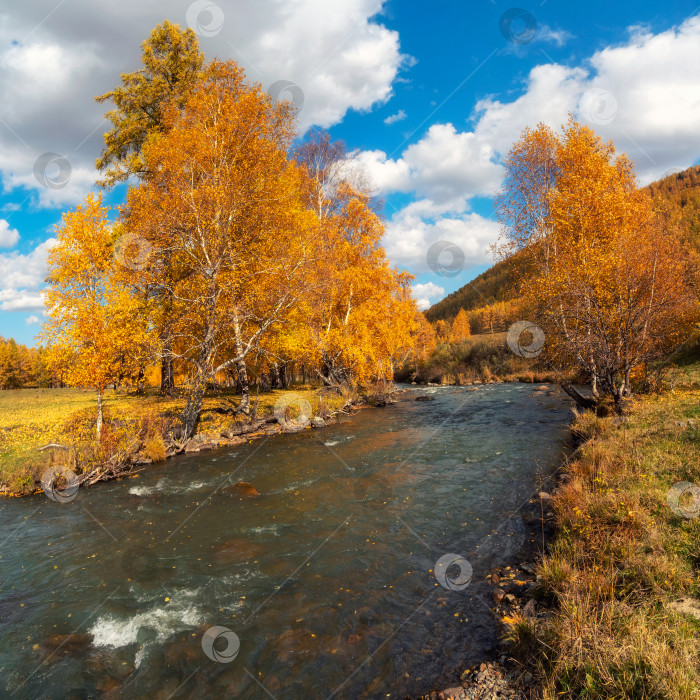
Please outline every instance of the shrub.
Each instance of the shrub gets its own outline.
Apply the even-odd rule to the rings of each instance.
[[[145,456],[154,463],[162,462],[166,460],[166,445],[161,435],[155,435],[146,441],[143,449]]]

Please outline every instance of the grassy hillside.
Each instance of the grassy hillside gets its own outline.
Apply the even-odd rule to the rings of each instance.
[[[556,381],[556,376],[533,360],[520,358],[511,351],[506,342],[506,332],[474,334],[462,342],[440,343],[432,355],[427,359],[406,364],[395,372],[395,381],[408,382],[467,385],[477,382],[517,381],[532,382]]]
[[[676,225],[679,230],[684,243],[700,251],[700,164],[653,183],[648,186],[657,208],[668,216],[670,225]]]

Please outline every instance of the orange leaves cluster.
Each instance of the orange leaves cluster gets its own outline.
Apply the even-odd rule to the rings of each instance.
[[[46,301],[48,319],[43,328],[42,337],[50,347],[52,364],[61,371],[65,382],[75,386],[92,386],[100,395],[107,385],[134,373],[141,364],[150,347],[150,338],[143,304],[120,279],[114,264],[113,249],[115,235],[108,208],[102,206],[101,196],[89,195],[84,205],[71,212],[66,213],[56,231],[56,242],[48,257],[49,274]]]
[[[413,346],[414,333],[417,329],[416,307],[408,288],[411,276],[391,268],[381,245],[384,224],[374,211],[371,198],[348,164],[342,144],[331,144],[327,135],[315,135],[296,155],[306,174],[306,202],[315,215],[319,246],[319,253],[315,268],[315,281],[306,298],[307,334],[304,343],[322,378],[329,383],[364,382],[392,378],[394,366],[403,361]]]
[[[521,281],[526,300],[539,310],[539,321],[547,327],[550,358],[576,367],[590,376],[595,394],[599,387],[617,401],[630,392],[630,372],[634,366],[654,361],[669,353],[690,331],[697,316],[697,301],[689,284],[687,257],[674,232],[667,229],[655,213],[649,193],[636,187],[632,166],[625,156],[616,156],[612,143],[603,143],[592,131],[571,119],[560,135],[543,125],[524,132],[507,159],[506,187],[499,198],[499,217],[506,226],[506,252],[524,251],[534,275]]]
[[[242,70],[232,63],[212,63],[204,73],[182,112],[172,109],[168,114],[169,132],[146,148],[145,157],[151,175],[129,193],[125,216],[126,228],[147,240],[156,253],[134,282],[157,297],[171,299],[167,321],[176,340],[178,358],[192,364],[199,379],[208,379],[253,351],[271,326],[284,321],[296,303],[310,276],[316,241],[311,213],[302,207],[300,197],[302,179],[298,167],[285,156],[293,133],[293,123],[288,103],[273,105],[260,88],[246,84]]]

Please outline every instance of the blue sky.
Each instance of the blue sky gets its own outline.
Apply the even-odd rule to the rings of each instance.
[[[424,307],[464,284],[492,264],[487,249],[499,233],[492,216],[491,196],[501,183],[501,159],[524,126],[542,121],[558,127],[570,111],[634,159],[641,184],[698,162],[700,155],[700,8],[694,2],[578,3],[546,2],[514,5],[498,0],[425,2],[367,0],[221,1],[124,0],[117,6],[91,0],[36,0],[26,7],[3,0],[0,9],[0,177],[0,335],[31,344],[42,320],[41,288],[53,225],[94,187],[94,162],[102,146],[104,108],[91,99],[117,85],[120,72],[138,68],[140,44],[155,24],[165,19],[195,28],[207,57],[232,58],[243,64],[250,78],[272,91],[283,80],[296,85],[301,131],[317,124],[344,141],[384,201],[387,224],[385,247],[393,262],[417,275],[415,295]],[[434,261],[443,241],[459,252],[459,269],[444,275]],[[123,197],[124,187],[108,195],[115,205]]]

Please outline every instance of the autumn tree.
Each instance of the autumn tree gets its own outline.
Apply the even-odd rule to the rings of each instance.
[[[331,141],[328,133],[316,131],[296,150],[295,157],[305,173],[305,202],[315,216],[319,245],[314,281],[308,296],[308,344],[315,350],[321,379],[327,384],[336,385],[390,378],[396,363],[400,363],[412,347],[412,329],[416,308],[407,285],[412,277],[391,268],[381,243],[385,226],[376,211],[376,204],[368,187],[366,175],[354,160],[348,156],[342,143]]]
[[[172,104],[179,108],[184,105],[201,71],[204,61],[195,33],[189,28],[183,31],[179,26],[166,20],[152,31],[149,37],[142,45],[142,68],[134,72],[121,75],[122,85],[96,98],[97,103],[110,101],[116,106],[104,116],[112,123],[112,129],[105,134],[105,148],[96,163],[98,170],[104,173],[105,178],[102,184],[109,187],[126,180],[132,175],[143,176],[147,173],[147,165],[143,157],[143,149],[148,141],[164,133],[167,127],[165,117],[166,108]]]
[[[434,352],[437,343],[435,331],[433,327],[428,321],[423,313],[418,313],[416,316],[416,321],[414,329],[414,352],[416,359],[421,360],[427,359]]]
[[[537,322],[547,331],[548,355],[560,365],[576,369],[589,375],[594,398],[602,394],[612,397],[619,410],[624,396],[631,394],[630,373],[634,367],[656,361],[669,353],[689,335],[698,307],[688,283],[688,268],[677,240],[666,231],[654,211],[649,194],[637,188],[630,162],[623,156],[616,156],[612,143],[603,143],[592,131],[571,119],[560,136],[540,125],[536,131],[526,131],[514,147],[507,161],[506,190],[500,199],[500,219],[506,226],[506,243],[511,251],[525,251],[535,273],[531,279],[523,279],[523,290],[534,309],[539,309]],[[569,384],[566,389],[581,402],[582,398]]]
[[[415,303],[406,288],[411,277],[392,269],[380,244],[384,231],[383,223],[368,205],[367,197],[354,191],[330,224],[324,227],[322,255],[318,263],[313,293],[316,300],[311,311],[312,344],[317,348],[320,361],[319,375],[327,384],[344,384],[384,379],[391,376],[394,362],[410,343],[410,324],[415,313]]]
[[[414,316],[414,321],[411,327],[412,338],[410,364],[413,366],[413,376],[416,377],[419,372],[419,363],[428,359],[434,352],[437,345],[437,341],[434,327],[430,323],[422,312],[417,312]],[[404,363],[404,368],[408,368],[408,363]]]
[[[467,314],[464,309],[460,309],[452,324],[451,333],[450,338],[452,342],[457,342],[457,343],[465,341],[471,334],[470,326]]]
[[[260,86],[247,83],[242,69],[232,62],[213,62],[203,73],[181,111],[171,106],[165,114],[166,131],[162,137],[146,146],[144,156],[150,176],[129,192],[125,220],[128,230],[145,238],[154,249],[148,265],[140,271],[143,285],[172,298],[173,353],[191,368],[191,391],[183,416],[183,437],[190,437],[196,426],[206,386],[218,374],[234,366],[244,393],[239,409],[247,414],[250,405],[246,359],[257,352],[266,333],[287,318],[304,293],[314,256],[315,235],[313,214],[301,202],[302,173],[286,156],[295,128],[293,104],[273,102]],[[167,265],[175,274],[162,274]]]
[[[435,327],[435,331],[438,342],[445,343],[449,341],[451,334],[451,325],[449,321],[444,319],[441,319],[436,322]]]
[[[115,107],[105,115],[112,124],[112,129],[105,134],[105,147],[97,163],[97,169],[104,173],[103,186],[110,187],[133,176],[141,178],[148,176],[147,165],[142,153],[146,144],[164,134],[167,128],[165,113],[168,108],[182,109],[202,69],[205,56],[200,52],[197,37],[191,29],[184,30],[167,21],[157,26],[142,45],[142,69],[121,76],[122,85],[96,98],[98,102],[111,101]],[[174,388],[172,343],[169,319],[172,299],[166,295],[158,300],[160,304],[161,370],[161,393],[170,395]],[[170,266],[163,265],[162,274],[176,274]]]
[[[42,337],[48,342],[53,366],[60,370],[66,383],[75,386],[92,386],[97,394],[96,436],[100,440],[103,420],[103,395],[106,387],[126,374],[135,372],[149,353],[150,338],[142,301],[132,295],[130,289],[121,283],[115,267],[113,245],[115,236],[107,207],[103,207],[101,196],[89,195],[83,205],[63,215],[62,224],[56,228],[56,243],[49,253],[46,304],[48,320],[43,326]]]
[[[495,203],[498,219],[508,229],[496,249],[503,258],[513,258],[519,250],[531,251],[538,248],[538,271],[547,265],[550,255],[557,253],[551,248],[556,245],[555,239],[549,235],[551,223],[549,194],[556,184],[559,168],[556,156],[558,141],[556,134],[547,126],[541,123],[534,129],[526,128],[512,147],[505,160],[505,173],[502,187],[496,198]],[[520,271],[527,267],[529,256],[524,255],[520,261]]]
[[[0,336],[0,390],[24,388],[49,387],[54,383],[54,378],[48,365],[48,358],[46,350],[42,347],[28,347],[11,339],[5,340]]]

